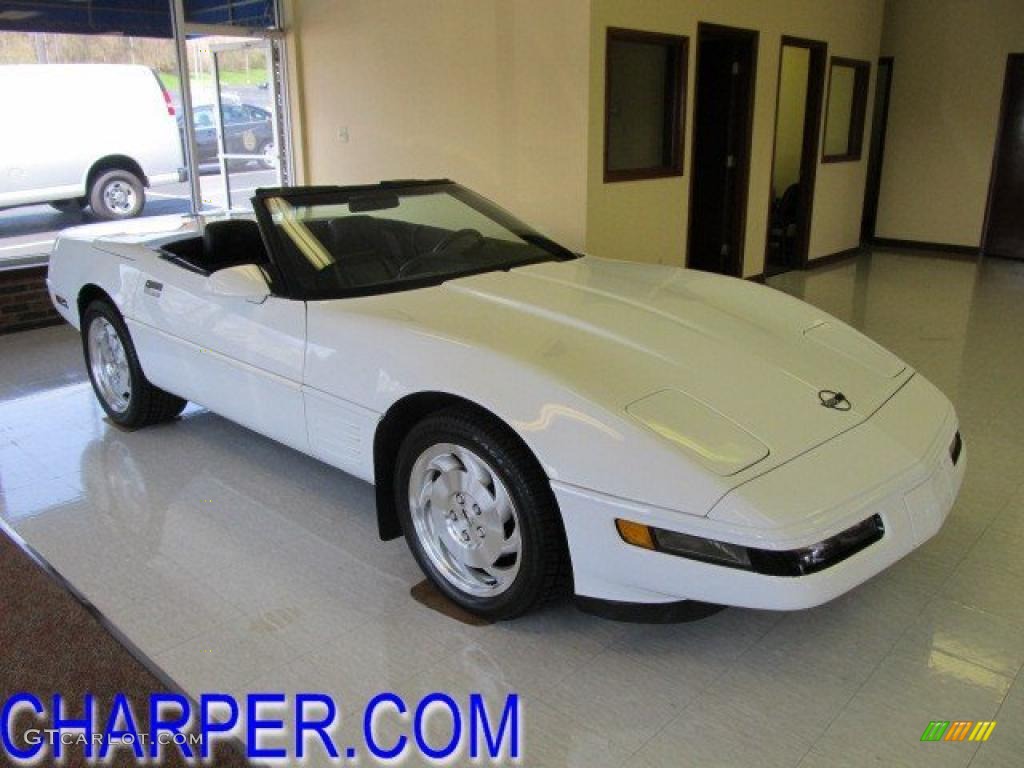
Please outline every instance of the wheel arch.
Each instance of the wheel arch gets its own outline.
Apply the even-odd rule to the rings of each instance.
[[[85,191],[86,195],[90,194],[92,186],[96,179],[105,172],[113,170],[124,170],[136,175],[144,186],[148,188],[150,183],[140,164],[134,159],[127,155],[113,154],[99,159],[88,169],[85,180]]]
[[[395,503],[392,484],[398,450],[404,437],[414,425],[429,415],[454,406],[459,406],[475,412],[484,419],[498,425],[523,446],[536,463],[537,468],[543,473],[543,468],[536,455],[517,432],[506,421],[489,409],[473,401],[461,396],[439,391],[427,391],[409,394],[392,404],[378,423],[374,436],[373,451],[374,473],[379,538],[385,541],[401,537],[402,532]]]
[[[82,317],[87,306],[94,301],[98,300],[102,300],[107,302],[119,312],[121,311],[114,300],[109,293],[99,286],[93,283],[89,283],[82,286],[78,294],[77,301],[77,306],[79,322],[81,323]]]

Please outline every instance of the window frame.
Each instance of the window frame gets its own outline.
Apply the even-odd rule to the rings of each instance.
[[[616,27],[608,27],[606,31],[605,54],[604,138],[603,153],[603,181],[607,183],[684,176],[686,123],[689,65],[689,36]],[[611,86],[612,75],[609,52],[613,42],[626,42],[661,45],[675,49],[676,65],[672,73],[674,81],[671,86],[666,86],[666,117],[665,135],[669,158],[669,163],[643,168],[609,169]]]
[[[381,182],[377,184],[341,186],[301,186],[256,189],[253,198],[253,209],[267,249],[268,260],[276,272],[274,276],[281,289],[280,297],[300,301],[333,301],[398,293],[439,285],[452,280],[554,261],[576,260],[580,255],[540,234],[527,224],[482,196],[448,179]],[[487,217],[504,216],[525,228],[521,231],[510,230],[519,236],[536,235],[546,242],[538,245],[548,255],[509,266],[490,265],[456,274],[429,274],[396,282],[358,286],[335,292],[328,296],[305,290],[295,272],[294,258],[286,246],[286,236],[275,223],[267,204],[268,198],[281,198],[295,205],[348,204],[352,198],[392,193],[401,196],[427,195],[440,192],[448,194]]]
[[[824,123],[822,131],[822,163],[856,162],[862,160],[871,70],[871,61],[836,56],[832,56],[829,61],[828,72],[828,86],[824,109]],[[854,72],[854,82],[846,152],[829,154],[827,145],[830,108],[832,95],[833,71],[836,66],[852,68]]]

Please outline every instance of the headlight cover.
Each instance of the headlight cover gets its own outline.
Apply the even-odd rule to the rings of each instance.
[[[720,476],[732,476],[769,456],[769,448],[744,428],[706,404],[679,390],[666,389],[645,397],[627,406],[626,411],[644,426],[680,448],[709,470]]]

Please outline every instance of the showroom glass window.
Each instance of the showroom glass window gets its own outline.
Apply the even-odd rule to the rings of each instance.
[[[867,102],[870,67],[869,62],[837,57],[833,57],[830,66],[828,99],[826,115],[823,162],[857,161],[861,159]]]
[[[606,53],[604,180],[608,182],[683,175],[683,145],[688,53],[688,41],[686,37],[610,27],[607,32]]]

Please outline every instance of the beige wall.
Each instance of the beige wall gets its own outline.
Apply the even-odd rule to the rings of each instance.
[[[481,192],[567,245],[581,248],[585,240],[589,41],[589,0],[311,0],[292,0],[289,10],[297,80],[296,108],[301,126],[297,154],[307,183],[350,184],[392,178],[450,177]],[[341,127],[348,128],[349,142],[337,138]]]
[[[888,0],[881,54],[895,57],[876,235],[883,237],[972,246],[980,245],[1007,55],[1011,52],[1024,52],[1024,4],[1019,0]]]
[[[482,192],[568,245],[612,257],[683,265],[687,223],[697,22],[706,21],[760,30],[744,275],[762,272],[769,199],[781,35],[786,34],[827,41],[830,54],[874,60],[878,55],[883,0],[481,0],[291,0],[287,2],[298,178],[307,183],[360,183],[388,178],[450,176]],[[688,35],[691,41],[686,122],[686,176],[676,178],[603,184],[604,43],[608,25]],[[860,162],[819,165],[810,248],[812,258],[857,246],[867,157]],[[339,139],[341,128],[347,128],[349,141]]]
[[[687,223],[697,22],[705,21],[760,30],[744,275],[754,275],[763,271],[781,36],[785,34],[827,41],[830,54],[874,61],[878,56],[884,0],[628,0],[593,0],[591,5],[590,60],[589,158],[587,186],[587,250],[604,256],[680,265],[684,264]],[[605,30],[609,25],[686,35],[691,39],[686,129],[686,176],[674,178],[605,184],[602,178]],[[867,154],[860,162],[819,165],[810,246],[812,258],[858,246]]]
[[[789,186],[800,181],[801,162],[810,58],[810,49],[793,46],[787,46],[783,49],[777,112],[773,177],[773,189],[776,196],[781,197]]]

